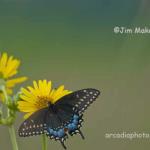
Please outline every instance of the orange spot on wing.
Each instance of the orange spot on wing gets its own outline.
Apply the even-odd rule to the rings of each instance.
[[[68,130],[68,128],[64,128],[64,132],[67,132]]]

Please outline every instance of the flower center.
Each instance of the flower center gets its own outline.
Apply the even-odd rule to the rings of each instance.
[[[50,101],[49,97],[45,96],[39,96],[38,99],[37,103],[36,101],[36,105],[39,109],[40,108],[48,107],[51,100]]]

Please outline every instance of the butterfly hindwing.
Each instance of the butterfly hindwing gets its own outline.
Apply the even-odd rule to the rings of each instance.
[[[80,115],[76,113],[74,113],[74,111],[70,108],[72,107],[69,107],[66,105],[67,106],[63,105],[59,108],[59,112],[58,110],[57,114],[61,120],[62,122],[62,124],[67,133],[71,134],[72,136],[72,132],[77,131],[81,126],[82,121],[83,123],[82,115]]]
[[[67,134],[69,133],[71,135],[77,131],[81,126],[81,124],[82,116],[77,115],[79,114],[74,114],[72,108],[64,105],[62,105],[62,107],[57,106],[59,107],[50,108],[47,114],[46,118],[47,130],[46,135],[51,139],[60,140],[64,147],[64,142],[67,138],[68,137]],[[51,110],[55,109],[54,110],[54,111]]]
[[[66,139],[66,134],[64,130],[63,121],[62,123],[61,117],[60,119],[57,113],[57,112],[56,108],[55,111],[52,111],[52,109],[49,109],[48,113],[46,115],[46,124],[47,126],[46,131],[46,135],[51,139],[59,140],[64,139]]]
[[[67,135],[68,131],[70,134],[71,132],[72,131],[78,128],[78,125],[80,120],[79,116],[74,114],[72,108],[64,105],[61,106],[63,107],[55,107],[50,109],[48,113],[46,118],[47,130],[47,136],[51,138],[51,139],[60,140],[64,145],[63,141],[64,142],[68,136]],[[50,110],[54,109],[55,111],[55,112]]]
[[[18,133],[19,131],[19,136],[25,137],[28,136],[38,135],[43,134],[46,128],[45,117],[48,111],[48,108],[43,108],[45,109],[42,109],[38,111],[37,111],[34,113],[27,119],[22,123],[20,127]]]

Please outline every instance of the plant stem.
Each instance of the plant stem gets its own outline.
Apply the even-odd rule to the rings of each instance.
[[[42,136],[42,150],[47,150],[47,142],[46,135],[44,133]]]
[[[5,98],[6,104],[8,104],[8,96],[6,91],[5,86],[2,86],[2,90]]]
[[[17,144],[15,132],[14,127],[13,125],[9,125],[8,128],[9,128],[9,132],[12,144],[13,148],[13,150],[18,150],[18,145]]]
[[[12,124],[8,125],[9,131],[9,133],[11,141],[13,148],[13,150],[18,150],[18,145],[17,144],[15,132],[13,124],[13,121]],[[6,106],[9,102],[8,96],[6,90],[7,89],[3,86],[2,90],[5,98],[6,104]],[[11,117],[10,112],[10,110],[7,106],[7,116],[8,118]]]

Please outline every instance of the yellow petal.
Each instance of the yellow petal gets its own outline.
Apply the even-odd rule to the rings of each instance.
[[[30,97],[24,96],[26,95],[21,94],[20,97],[21,99],[30,103],[36,103],[36,98]]]
[[[27,80],[27,77],[20,77],[18,78],[17,78],[9,80],[6,81],[6,86],[10,88],[14,87],[15,85],[23,82]]]
[[[62,90],[63,92],[64,86],[62,85],[60,86],[59,87],[55,92],[53,96],[53,99],[57,99],[55,98],[58,97],[58,96],[61,92]]]
[[[5,70],[4,77],[6,78],[10,77],[14,75],[18,72],[17,70],[20,64],[20,61],[16,59],[12,60],[11,59],[10,57],[9,61],[9,65],[7,61],[7,67],[6,65]]]
[[[20,64],[20,61],[18,60],[13,60],[11,63],[10,68],[9,66],[10,69],[6,78],[9,77],[11,77],[15,75],[18,71],[17,70]]]
[[[30,98],[34,98],[33,99],[35,98],[33,94],[24,88],[21,89],[21,90],[24,95]]]
[[[37,90],[39,89],[36,81],[33,81],[34,88]]]
[[[3,53],[0,60],[0,71],[3,71],[4,67],[5,68],[7,61],[7,56],[8,58],[7,53]]]
[[[30,117],[34,112],[30,112],[24,115],[24,119],[26,119]]]
[[[18,107],[21,111],[25,112],[36,111],[37,107],[36,109],[36,105],[34,105],[34,104],[23,101],[19,101],[18,103]]]
[[[39,95],[42,96],[43,96],[43,85],[42,80],[39,80]]]

